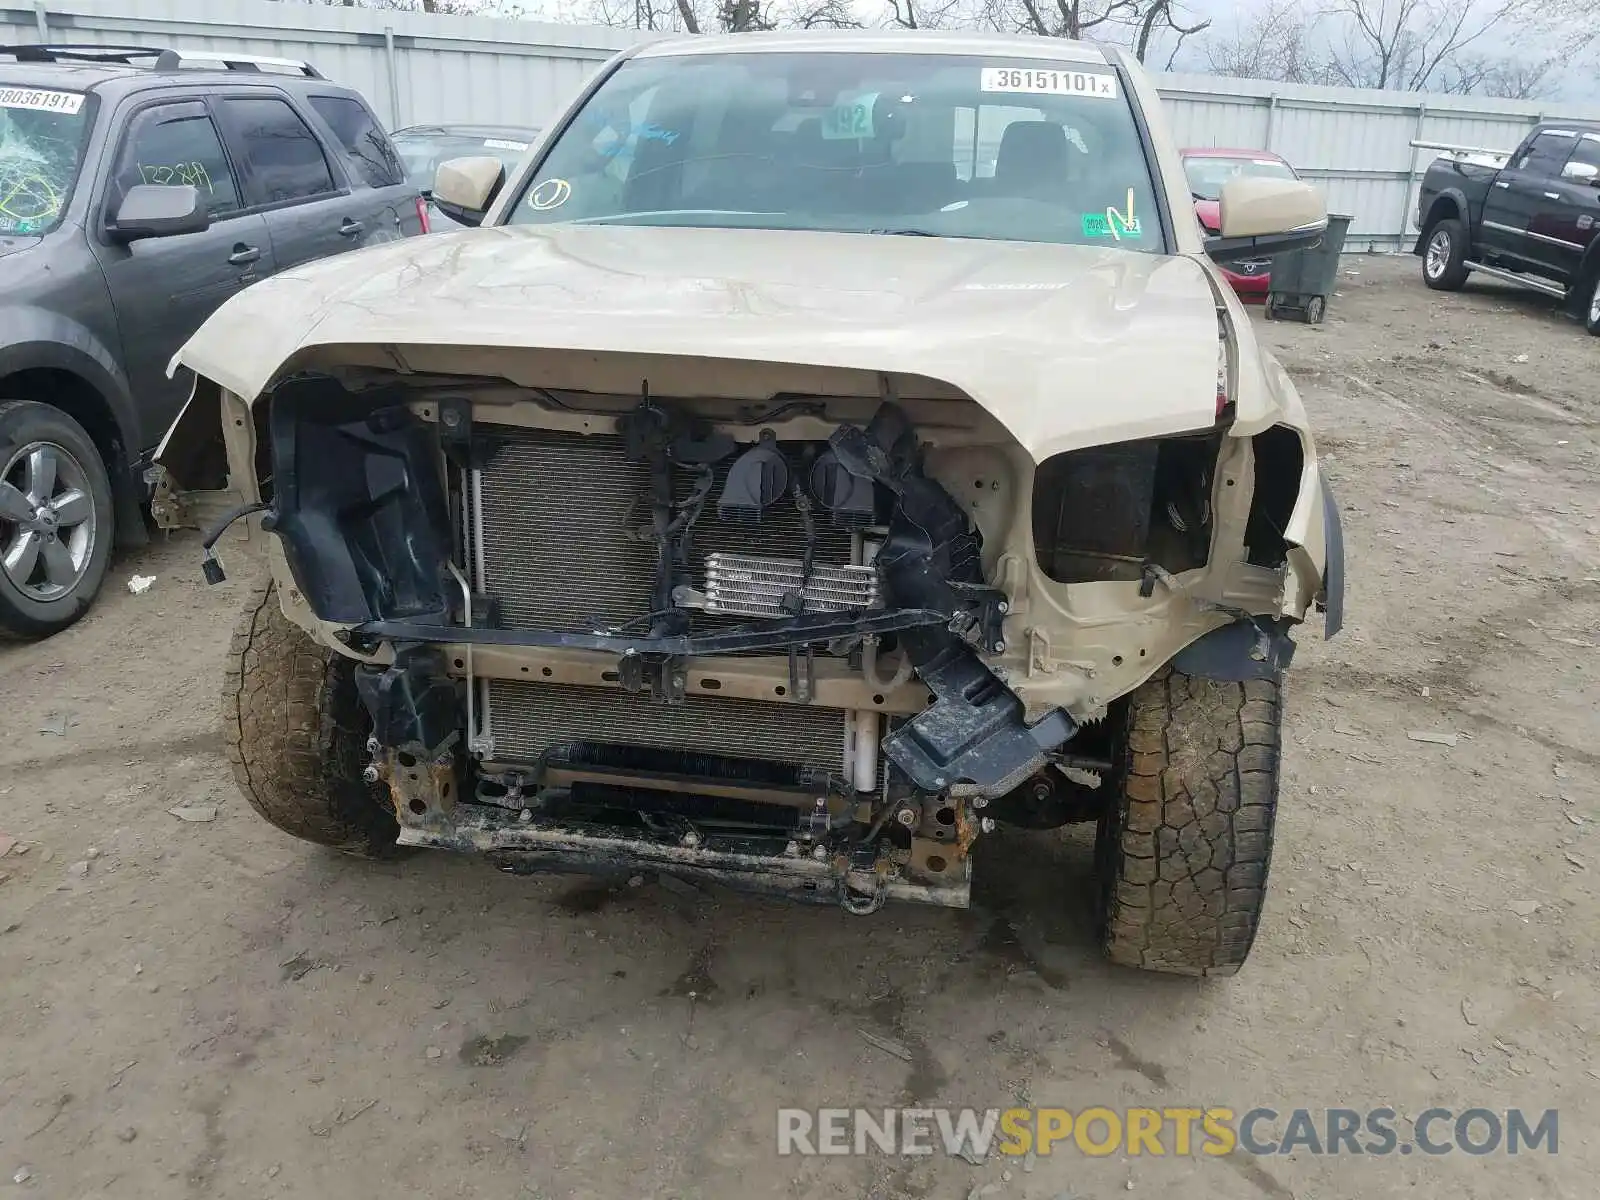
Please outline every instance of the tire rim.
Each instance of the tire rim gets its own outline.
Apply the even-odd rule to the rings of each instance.
[[[86,470],[70,451],[54,442],[36,441],[22,446],[0,470],[0,568],[9,583],[29,599],[46,602],[59,600],[72,592],[84,577],[93,553],[96,534],[95,506]]]
[[[1600,327],[1600,279],[1597,280],[1589,307],[1589,322],[1591,326]]]
[[[1440,230],[1433,235],[1428,244],[1426,256],[1426,270],[1429,277],[1436,279],[1443,275],[1448,266],[1451,255],[1451,239],[1448,231]]]

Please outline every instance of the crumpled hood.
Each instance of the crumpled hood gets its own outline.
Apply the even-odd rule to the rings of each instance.
[[[908,236],[586,225],[486,228],[405,240],[329,259],[270,278],[230,299],[181,349],[174,361],[251,400],[305,350],[340,345],[439,346],[519,347],[766,361],[928,376],[951,384],[990,411],[1037,461],[1073,447],[1210,427],[1215,417],[1218,332],[1215,295],[1199,262],[1103,246],[1085,247]]]

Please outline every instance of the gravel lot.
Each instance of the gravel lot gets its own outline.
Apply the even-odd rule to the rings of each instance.
[[[479,863],[439,854],[379,867],[343,860],[278,835],[236,796],[221,749],[216,700],[223,654],[250,570],[236,547],[227,584],[205,589],[190,538],[122,557],[93,616],[53,642],[0,649],[0,830],[24,842],[0,861],[0,1192],[46,1196],[902,1197],[1094,1200],[1183,1189],[1193,1199],[1592,1197],[1600,1153],[1591,1119],[1600,1109],[1600,897],[1600,405],[1591,386],[1595,344],[1544,300],[1485,284],[1443,296],[1424,290],[1415,261],[1352,258],[1325,326],[1260,325],[1302,387],[1344,507],[1351,568],[1348,630],[1330,645],[1304,636],[1291,685],[1286,775],[1271,900],[1253,959],[1238,979],[1198,984],[1102,966],[1089,935],[1086,836],[1002,834],[979,844],[977,906],[964,914],[894,907],[868,920],[725,893],[503,877]],[[1087,1158],[1070,1149],[1039,1161],[775,1157],[777,1107],[893,1104],[1297,1107],[1561,1109],[1559,1156]],[[181,822],[169,808],[218,805],[213,822]],[[861,1030],[909,1049],[909,1063],[873,1046]],[[1459,734],[1453,746],[1410,740],[1409,731]],[[158,581],[140,597],[122,586],[135,571]]]

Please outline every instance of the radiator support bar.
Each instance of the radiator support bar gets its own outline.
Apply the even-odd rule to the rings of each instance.
[[[378,621],[359,624],[346,633],[350,645],[373,645],[379,640],[429,644],[439,643],[590,650],[628,656],[651,654],[687,657],[800,647],[849,637],[949,625],[954,615],[932,609],[906,608],[851,615],[832,613],[806,614],[782,621],[757,623],[705,633],[658,636],[595,632],[566,632],[449,625],[403,621]]]

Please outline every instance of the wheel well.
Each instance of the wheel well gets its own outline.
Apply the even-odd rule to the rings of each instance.
[[[1448,219],[1461,219],[1460,207],[1452,197],[1442,196],[1435,200],[1429,209],[1423,225],[1423,233],[1425,234],[1440,221]]]
[[[1581,260],[1571,285],[1572,291],[1578,294],[1580,298],[1587,300],[1583,293],[1594,284],[1600,271],[1600,252],[1596,248],[1600,243],[1592,242],[1588,251]]]
[[[141,514],[143,496],[114,414],[102,393],[78,375],[60,368],[28,368],[0,377],[0,397],[39,402],[53,406],[75,419],[84,429],[99,452],[111,484],[116,515],[114,540],[122,547],[142,545],[149,539]]]
[[[98,390],[72,372],[51,368],[32,368],[15,372],[0,379],[0,397],[45,403],[62,410],[83,426],[98,450],[109,474],[115,475],[125,464],[120,431],[112,411]]]

